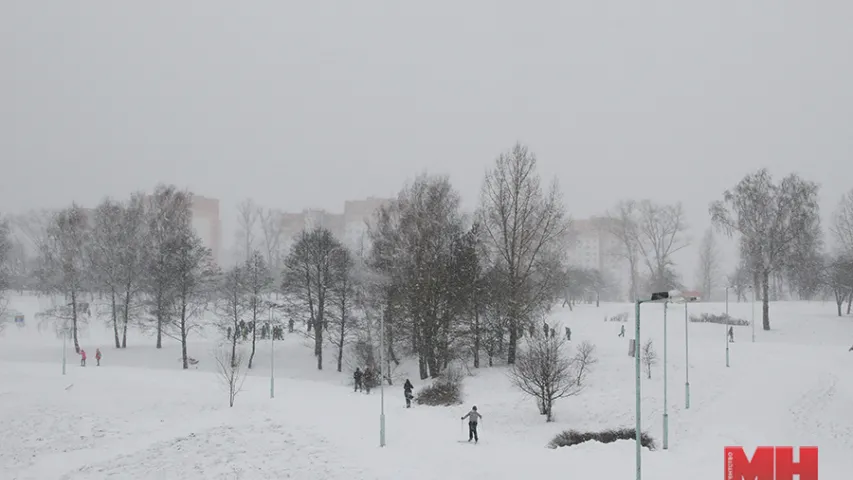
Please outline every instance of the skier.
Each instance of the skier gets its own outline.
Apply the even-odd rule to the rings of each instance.
[[[468,426],[469,424],[469,436],[468,443],[473,439],[475,443],[478,443],[478,435],[477,428],[478,422],[482,417],[482,415],[478,413],[476,406],[473,406],[471,411],[461,418],[463,420],[467,418],[469,419]]]
[[[406,402],[406,408],[411,408],[411,401],[413,398],[413,386],[409,380],[410,379],[406,379],[404,386],[404,394]]]
[[[80,351],[81,359],[81,366],[84,367],[86,366],[86,362],[87,356],[85,350],[81,349]]]
[[[728,331],[729,341],[729,342],[734,343],[734,337],[733,330],[733,326],[730,326]]]
[[[96,361],[96,366],[100,366],[100,361],[102,357],[102,356],[101,352],[99,348],[96,348],[96,357],[95,355]]]
[[[568,327],[565,328],[566,333],[566,337],[567,341],[571,341],[571,329]]]
[[[624,337],[625,335],[625,327],[626,326],[622,325],[620,330],[620,334],[619,332],[618,337]]]
[[[354,372],[353,376],[354,380],[354,392],[357,392],[363,389],[362,380],[363,374],[359,367]]]

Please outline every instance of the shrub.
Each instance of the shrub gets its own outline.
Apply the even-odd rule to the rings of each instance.
[[[416,403],[421,405],[438,406],[448,406],[457,405],[462,403],[462,375],[458,372],[454,371],[450,371],[419,391],[415,399]]]
[[[726,314],[714,314],[704,313],[699,315],[690,315],[689,320],[694,323],[702,323],[725,324],[733,326],[749,326],[750,322],[746,320],[734,318]]]
[[[624,312],[617,315],[609,317],[605,317],[605,321],[614,322],[625,323],[629,320],[630,314],[626,312]]]
[[[574,430],[563,431],[557,435],[549,442],[548,447],[553,449],[580,444],[589,441],[597,441],[603,443],[611,443],[617,440],[634,440],[636,437],[634,429],[624,428],[622,429],[611,429],[595,432],[581,432]],[[641,435],[641,445],[652,451],[656,449],[654,440],[648,433],[644,432]]]

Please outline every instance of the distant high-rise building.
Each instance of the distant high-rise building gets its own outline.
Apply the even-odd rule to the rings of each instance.
[[[587,219],[580,219],[573,222],[568,251],[568,261],[570,265],[581,268],[599,270],[612,286],[615,293],[621,298],[627,293],[628,284],[625,280],[627,276],[627,265],[620,253],[621,246],[617,239],[605,225],[610,219],[599,217],[595,217]]]
[[[220,214],[220,203],[218,199],[211,198],[193,194],[192,199],[191,211],[192,215],[192,225],[196,233],[201,239],[205,246],[211,249],[213,258],[217,263],[222,261],[221,254],[222,237]]]

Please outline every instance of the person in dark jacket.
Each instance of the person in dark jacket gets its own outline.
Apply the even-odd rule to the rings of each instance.
[[[479,420],[482,418],[482,415],[478,413],[476,406],[473,406],[471,411],[461,418],[463,420],[468,418],[469,432],[469,436],[468,443],[473,439],[475,443],[478,443],[478,435],[477,428]]]
[[[729,342],[733,343],[734,341],[734,337],[733,326],[730,326],[728,331],[729,341]]]
[[[411,402],[413,398],[413,386],[409,379],[406,379],[404,386],[404,394],[406,402],[406,407],[411,409]]]
[[[354,391],[357,392],[363,389],[362,378],[363,380],[363,374],[359,367],[354,372],[353,376],[354,382]]]
[[[363,373],[363,385],[365,393],[369,394],[373,386],[374,378],[374,372],[370,367],[366,367]]]

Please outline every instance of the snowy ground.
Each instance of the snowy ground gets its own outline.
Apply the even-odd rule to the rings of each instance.
[[[61,342],[52,331],[39,332],[32,317],[41,307],[34,297],[16,297],[11,306],[27,315],[28,325],[21,330],[10,324],[0,342],[0,479],[330,479],[456,479],[555,478],[634,479],[634,443],[626,441],[608,445],[593,443],[555,450],[543,448],[556,433],[569,428],[596,429],[634,425],[634,368],[624,339],[616,337],[620,324],[601,321],[607,315],[633,311],[630,305],[579,306],[575,311],[557,310],[550,322],[572,326],[574,342],[589,340],[597,345],[599,360],[585,394],[556,403],[556,423],[546,424],[533,403],[511,388],[503,368],[482,368],[465,381],[466,404],[457,408],[403,407],[401,386],[386,390],[387,448],[378,448],[380,395],[351,392],[349,365],[337,374],[330,351],[324,372],[315,371],[312,350],[294,334],[276,345],[276,396],[269,399],[269,345],[259,344],[255,367],[233,409],[213,372],[212,341],[198,337],[190,346],[190,355],[199,359],[198,369],[180,371],[180,346],[171,341],[158,352],[149,337],[133,331],[126,351],[112,349],[109,331],[94,323],[80,340],[90,357],[90,366],[82,369],[70,348],[67,375],[61,376]],[[774,331],[757,330],[756,344],[751,342],[750,327],[736,327],[730,368],[725,367],[725,341],[723,325],[689,324],[691,407],[684,409],[685,353],[684,307],[670,307],[668,364],[670,428],[670,450],[643,453],[644,479],[721,479],[724,445],[818,445],[822,480],[846,479],[853,468],[853,351],[853,318],[833,318],[833,305],[818,303],[773,303]],[[660,443],[662,431],[663,385],[662,305],[643,305],[643,339],[654,338],[662,362],[643,383],[643,425]],[[459,416],[476,403],[484,417],[480,445],[464,444]],[[690,312],[720,312],[723,304],[693,304]],[[732,314],[749,320],[750,304],[731,304]],[[93,367],[96,346],[104,352],[103,367]],[[625,324],[631,338],[633,321]]]

